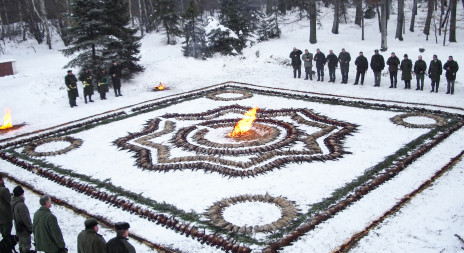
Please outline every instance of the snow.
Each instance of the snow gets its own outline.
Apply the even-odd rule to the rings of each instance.
[[[49,162],[101,181],[109,180],[112,184],[157,201],[172,204],[181,210],[202,213],[215,202],[225,198],[247,194],[269,194],[273,196],[283,196],[296,203],[301,212],[307,212],[311,205],[329,196],[336,189],[357,177],[411,141],[430,130],[405,127],[393,124],[389,119],[399,112],[369,110],[339,105],[333,106],[318,103],[255,94],[251,99],[232,101],[214,101],[204,97],[171,105],[165,108],[145,113],[70,135],[83,140],[83,146],[64,155],[42,158]],[[67,71],[62,67],[69,61],[58,50],[64,47],[55,39],[53,50],[30,41],[18,43],[7,42],[0,60],[15,58],[17,74],[0,78],[1,95],[0,108],[11,107],[13,124],[26,123],[22,128],[0,135],[0,144],[11,138],[43,129],[66,126],[70,122],[121,110],[131,115],[130,109],[145,102],[174,96],[229,81],[241,82],[261,86],[286,89],[288,93],[317,95],[323,97],[337,97],[345,101],[355,100],[392,105],[408,106],[463,114],[463,71],[458,72],[454,96],[446,95],[446,80],[442,77],[439,93],[430,93],[430,79],[425,81],[424,91],[415,91],[415,79],[412,80],[412,90],[404,90],[400,80],[397,89],[389,89],[388,73],[384,69],[381,86],[374,89],[372,71],[367,72],[364,85],[353,86],[355,75],[354,60],[361,50],[368,60],[380,43],[377,19],[366,20],[366,40],[360,41],[361,32],[355,24],[340,24],[340,35],[331,34],[332,10],[321,9],[322,22],[318,26],[318,44],[308,44],[309,20],[297,21],[294,14],[282,27],[282,37],[245,48],[242,55],[235,57],[217,56],[205,61],[182,57],[181,44],[165,45],[163,34],[148,34],[143,38],[141,52],[141,64],[147,68],[133,79],[122,83],[122,97],[115,97],[111,89],[107,101],[94,96],[95,103],[85,104],[81,95],[76,108],[69,107],[63,79]],[[246,106],[257,106],[264,109],[305,108],[337,120],[359,125],[355,134],[346,138],[344,145],[351,154],[340,159],[323,163],[287,164],[283,168],[261,176],[249,178],[229,178],[216,173],[206,173],[201,170],[187,170],[162,173],[140,170],[135,166],[132,152],[120,151],[111,142],[129,133],[141,131],[147,120],[163,116],[167,113],[193,113],[231,104]],[[453,234],[463,235],[464,217],[462,213],[464,202],[461,194],[464,190],[464,163],[461,161],[431,186],[414,198],[397,213],[388,218],[359,241],[352,252],[457,252],[463,246]],[[464,129],[454,133],[399,174],[285,248],[282,252],[331,252],[389,209],[402,197],[414,190],[464,149]],[[113,222],[128,221],[131,225],[130,231],[160,245],[177,249],[182,252],[221,252],[221,250],[198,242],[99,201],[26,171],[0,159],[0,172],[8,173],[40,190],[59,197],[93,214],[105,217]],[[348,84],[340,84],[340,73],[337,68],[337,81],[333,83],[294,79],[291,67],[282,64],[294,46],[314,53],[318,47],[326,54],[330,48],[337,53],[343,46],[352,57]],[[420,54],[418,48],[426,48],[422,58],[429,63],[435,53],[444,64],[450,54],[460,64],[464,58],[461,43],[447,43],[444,47],[431,36],[427,41],[422,31],[425,6],[421,5],[416,21],[416,32],[405,32],[403,41],[394,40],[396,15],[392,14],[389,26],[388,51],[383,53],[386,60],[392,50],[399,55],[407,53],[414,62]],[[280,209],[273,204],[257,202],[243,202],[224,209],[224,219],[236,225],[267,225],[281,217]],[[55,204],[51,211],[57,216],[70,252],[75,252],[77,234],[82,230],[85,217]],[[69,142],[50,142],[37,147],[36,152],[48,152],[69,147]],[[224,136],[224,129],[211,129],[206,136],[207,140],[220,143],[229,142]],[[32,214],[38,208],[38,196],[26,190],[26,202]],[[417,116],[404,118],[406,122],[413,124],[435,124],[435,120],[426,117]],[[462,7],[458,4],[458,19],[457,42],[464,41]],[[100,231],[107,241],[114,236],[114,232],[103,225]],[[151,252],[149,247],[131,240],[138,252]],[[185,156],[188,152],[179,148],[171,148],[173,157]],[[150,90],[162,81],[169,89],[155,93]],[[217,96],[224,98],[240,98],[241,94],[225,93]],[[178,121],[180,127],[195,125],[198,121]],[[161,136],[153,142],[169,143],[169,136]],[[216,119],[240,118],[239,114],[229,114]],[[301,127],[306,133],[314,133],[318,129]],[[329,153],[322,142],[317,140],[324,154]],[[247,157],[223,157],[232,160],[251,159]],[[354,10],[350,8],[348,18],[354,19]],[[7,180],[7,186],[11,191],[15,185]],[[256,240],[270,236],[258,234]],[[405,17],[410,18],[410,10],[406,10]],[[259,252],[261,248],[253,245],[254,251]],[[291,120],[281,116],[279,120]],[[294,148],[302,148],[301,143]],[[221,26],[216,22],[215,29]]]

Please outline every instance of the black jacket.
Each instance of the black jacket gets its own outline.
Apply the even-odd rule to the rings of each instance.
[[[442,74],[443,68],[442,70],[442,65],[441,61],[437,59],[437,61],[432,60],[429,65],[428,73],[430,78],[434,81],[438,82],[440,81],[440,77]]]
[[[294,65],[301,65],[301,61],[300,57],[302,53],[302,51],[300,50],[295,50],[297,51],[292,51],[289,56],[291,59],[291,64]]]
[[[371,59],[371,64],[370,62],[371,69],[375,72],[379,72],[383,70],[385,66],[385,62],[383,56],[379,54],[374,54]]]
[[[394,73],[398,71],[398,67],[400,64],[399,58],[395,56],[396,57],[389,57],[387,60],[386,64],[389,65],[389,72]]]
[[[320,53],[316,53],[314,57],[314,61],[316,61],[316,67],[319,68],[323,67],[324,66],[326,62],[326,58],[324,54],[321,51]]]
[[[446,74],[445,74],[447,79],[450,80],[455,80],[456,78],[456,73],[459,69],[459,67],[456,61],[452,60],[453,61],[447,61],[442,68],[446,70]]]
[[[357,57],[355,61],[355,65],[357,66],[357,71],[362,72],[363,72],[367,71],[369,64],[368,66],[368,61],[366,57],[361,55]]]
[[[421,74],[425,74],[427,69],[427,66],[425,61],[421,60],[417,60],[414,65],[414,72],[416,75]]]
[[[328,61],[328,66],[329,68],[333,68],[337,67],[338,63],[338,57],[334,54],[329,54],[326,59],[327,63]]]

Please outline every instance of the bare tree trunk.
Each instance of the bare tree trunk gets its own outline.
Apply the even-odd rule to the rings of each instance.
[[[129,16],[130,21],[131,19],[131,27],[134,27],[134,19],[132,11],[132,5],[131,0],[128,0]]]
[[[445,46],[446,36],[448,23],[449,19],[448,18],[449,13],[449,9],[448,7],[448,11],[446,15],[445,16],[446,25],[444,26],[445,30],[444,31],[443,42],[443,46]]]
[[[444,0],[439,1],[441,2],[440,5],[440,15],[439,30],[439,34],[441,37],[441,24],[443,20],[444,10]]]
[[[397,22],[397,26],[395,38],[397,38],[401,41],[403,41],[403,35],[402,37],[403,32],[404,20],[404,0],[398,0],[398,7]]]
[[[141,34],[143,37],[144,31],[144,25],[145,25],[144,21],[144,17],[142,9],[141,0],[138,0],[139,13],[140,17],[140,25],[139,23],[140,27]]]
[[[334,0],[334,17],[332,31],[333,34],[337,34],[340,32],[338,31],[339,25],[339,12],[340,10],[339,5],[340,0]]]
[[[457,42],[456,39],[456,14],[457,4],[457,0],[450,0],[450,22],[449,41],[452,42]]]
[[[312,44],[318,43],[317,42],[317,19],[316,1],[314,0],[310,0],[310,37],[309,42]]]
[[[414,32],[415,21],[415,17],[417,14],[417,0],[413,0],[413,6],[411,19],[410,26],[409,30],[412,32]]]
[[[381,25],[382,29],[381,34],[381,46],[380,50],[384,52],[385,51],[388,49],[387,42],[387,16],[388,0],[384,0],[381,5],[381,15],[382,13],[381,21]]]
[[[40,6],[42,15],[40,16],[39,14],[39,16],[41,19],[44,26],[46,37],[46,42],[49,47],[49,49],[52,49],[51,41],[51,37],[49,29],[47,14],[47,12],[45,8],[45,5],[44,0],[40,0]],[[35,6],[34,7],[35,9]]]
[[[376,9],[378,20],[379,31],[381,34],[382,30],[382,26],[381,23],[382,23],[381,19],[381,15],[380,6],[379,8],[380,4],[378,4],[376,5]]]
[[[360,25],[361,25],[361,20],[363,17],[363,11],[362,4],[362,0],[355,0],[356,7],[355,24]]]
[[[11,41],[11,33],[9,32],[10,28],[9,30],[10,25],[9,22],[8,15],[6,7],[5,0],[2,0],[4,8],[5,22],[6,29],[4,30],[6,30],[6,34],[9,38]],[[3,28],[2,30],[2,33],[4,32]],[[2,34],[2,38],[4,37],[3,34]]]
[[[427,15],[425,23],[423,32],[425,35],[429,35],[430,31],[430,29],[431,21],[434,9],[433,0],[428,0],[428,8]]]
[[[362,40],[366,39],[365,38],[364,34],[365,36],[365,31],[364,27],[365,29],[364,24],[364,16],[363,14],[361,20],[362,34]]]
[[[142,8],[144,11],[144,18],[146,26],[145,25],[146,32],[150,32],[152,29],[151,21],[149,19],[151,18],[149,18],[147,4],[145,0],[143,0],[143,4]],[[151,7],[149,14],[150,13],[154,12],[153,11],[152,1],[151,0],[147,1],[150,3]]]

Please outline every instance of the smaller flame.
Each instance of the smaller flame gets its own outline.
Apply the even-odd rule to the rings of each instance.
[[[159,90],[163,90],[166,89],[165,85],[162,83],[161,83],[157,86],[155,86],[155,89]]]
[[[229,137],[237,137],[241,136],[245,134],[251,129],[252,125],[252,124],[256,118],[256,112],[258,108],[259,107],[254,107],[245,113],[243,118],[239,121],[237,123],[235,126],[233,131],[229,133],[228,134]]]
[[[9,108],[6,108],[6,111],[3,124],[4,125],[0,126],[0,129],[6,129],[11,128],[13,127],[11,119],[10,110]]]

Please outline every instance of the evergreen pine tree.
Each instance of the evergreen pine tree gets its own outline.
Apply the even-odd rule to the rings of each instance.
[[[207,32],[206,30],[207,36],[207,45],[208,47],[207,54],[211,55],[218,52],[224,55],[237,55],[240,51],[243,45],[242,41],[239,38],[232,30],[218,23],[218,21],[211,17],[209,17],[208,19]]]
[[[71,6],[72,15],[71,18],[71,26],[68,31],[71,37],[71,45],[66,49],[62,50],[62,53],[67,57],[79,52],[77,56],[68,63],[65,67],[87,67],[94,72],[104,64],[104,61],[102,55],[108,41],[106,34],[107,26],[104,21],[104,15],[103,2],[100,0],[75,0]]]
[[[243,1],[239,0],[219,0],[219,7],[220,15],[219,17],[220,23],[229,28],[238,35],[242,43],[235,49],[241,51],[245,45],[246,42],[252,34],[260,25],[260,19],[264,16],[262,11],[258,0]]]
[[[175,39],[173,38],[182,34],[179,23],[180,17],[176,11],[176,1],[168,0],[154,0],[154,11],[153,15],[155,26],[159,26],[161,25],[164,30],[167,37],[167,44],[175,44]]]
[[[131,78],[134,73],[143,71],[143,67],[137,63],[140,59],[139,52],[140,54],[140,44],[141,36],[136,36],[137,30],[128,26],[130,21],[128,2],[124,0],[104,0],[105,24],[107,24],[106,33],[109,41],[106,45],[107,47],[103,55],[105,63],[110,64],[116,60],[122,67],[122,77],[126,79]]]
[[[194,0],[190,0],[189,5],[186,10],[184,14],[184,25],[183,34],[185,38],[184,44],[186,44],[182,48],[184,56],[191,56],[195,58],[203,57],[207,57],[210,55],[206,55],[207,51],[206,38],[205,30],[203,26],[201,18],[199,18],[199,12]]]
[[[281,31],[279,27],[279,24],[278,19],[280,11],[278,5],[278,1],[276,0],[268,0],[270,1],[267,16],[260,21],[260,25],[257,31],[258,35],[258,41],[263,41],[267,40],[271,38],[279,38],[281,33]]]

